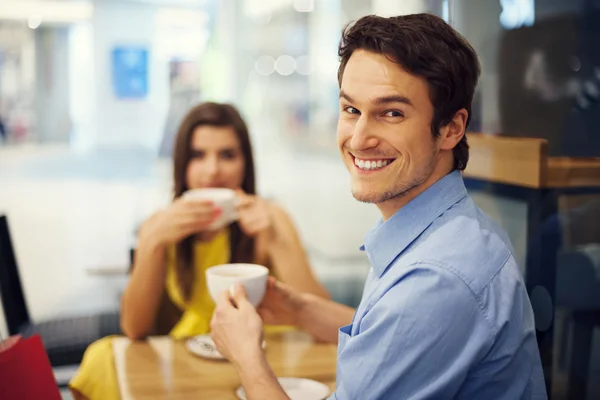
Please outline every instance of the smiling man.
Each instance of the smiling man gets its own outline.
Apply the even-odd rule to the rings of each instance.
[[[357,310],[296,291],[272,279],[258,314],[248,302],[242,287],[237,287],[232,299],[224,292],[212,320],[213,337],[218,347],[236,367],[249,399],[287,399],[261,351],[262,324],[295,324],[320,340],[338,343],[337,388],[331,399],[546,399],[546,393],[536,340],[532,309],[507,235],[476,207],[465,188],[461,173],[468,161],[467,129],[472,99],[480,71],[477,57],[470,44],[441,19],[428,13],[390,18],[367,16],[345,29],[339,49],[340,116],[338,126],[338,144],[350,176],[355,199],[377,205],[383,218],[366,236],[364,248],[372,267],[365,286],[362,300]]]

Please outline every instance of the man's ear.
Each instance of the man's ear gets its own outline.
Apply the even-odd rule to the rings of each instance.
[[[441,150],[452,150],[458,144],[465,134],[468,116],[468,111],[464,108],[458,111],[457,111],[452,120],[446,125],[440,128],[440,135],[439,137]]]

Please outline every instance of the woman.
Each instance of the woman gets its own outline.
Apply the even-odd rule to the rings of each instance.
[[[313,275],[298,235],[291,220],[279,206],[256,195],[254,166],[250,140],[246,125],[236,109],[227,104],[203,103],[192,109],[183,120],[176,138],[174,156],[174,173],[175,195],[171,205],[150,217],[140,228],[133,270],[130,281],[122,297],[121,312],[121,325],[125,334],[132,339],[141,339],[150,334],[168,334],[177,339],[207,333],[214,306],[206,287],[204,271],[211,266],[232,262],[256,263],[267,266],[278,279],[301,291],[306,291],[328,298],[327,292]],[[109,337],[90,345],[84,357],[78,374],[69,385],[76,398],[83,398],[108,400],[119,397]],[[188,190],[207,187],[222,187],[236,190],[240,199],[237,221],[215,233],[207,229],[220,212],[211,202],[183,198],[182,194]]]

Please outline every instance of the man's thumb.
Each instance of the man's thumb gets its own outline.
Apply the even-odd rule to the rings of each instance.
[[[242,284],[238,283],[237,282],[230,290],[230,294],[238,308],[240,308],[240,306],[244,306],[248,304],[250,304],[247,295],[245,288]]]

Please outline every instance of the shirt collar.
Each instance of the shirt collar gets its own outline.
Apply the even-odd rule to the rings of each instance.
[[[366,234],[365,243],[360,249],[366,252],[375,273],[381,277],[390,264],[439,216],[467,195],[466,189],[460,171],[453,171],[435,183],[394,214],[391,218],[384,222],[381,220]]]

